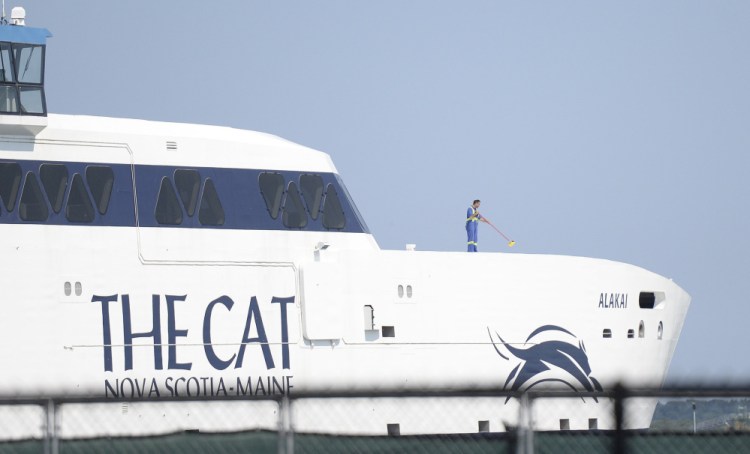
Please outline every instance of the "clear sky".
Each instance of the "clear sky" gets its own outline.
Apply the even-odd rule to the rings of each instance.
[[[482,198],[482,212],[518,243],[512,251],[492,229],[480,227],[480,251],[591,256],[632,263],[676,280],[694,298],[668,377],[673,381],[750,381],[750,357],[747,353],[750,318],[750,180],[750,3],[744,0],[700,1],[470,1],[402,0],[196,1],[8,0],[5,7],[25,6],[28,25],[49,28],[46,86],[49,112],[224,125],[268,132],[329,153],[382,249],[398,249],[415,242],[419,250],[465,250],[464,214],[471,199]]]

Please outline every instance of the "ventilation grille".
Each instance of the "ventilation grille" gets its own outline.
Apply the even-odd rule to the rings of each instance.
[[[169,150],[177,150],[178,146],[177,147],[177,142],[173,141],[167,141],[166,144],[166,149]]]

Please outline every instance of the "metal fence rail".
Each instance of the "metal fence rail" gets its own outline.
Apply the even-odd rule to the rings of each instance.
[[[688,387],[657,389],[627,389],[619,387],[607,392],[538,391],[515,393],[493,390],[373,391],[298,393],[288,396],[229,397],[220,399],[192,398],[149,400],[116,400],[93,397],[0,398],[0,453],[88,453],[92,452],[185,453],[223,452],[296,453],[470,452],[484,453],[697,453],[750,452],[750,387]],[[553,414],[570,408],[572,403],[592,399],[611,411],[612,428],[604,430],[598,424],[608,424],[597,419],[577,421],[560,418],[558,430],[539,430],[540,412]],[[639,418],[643,408],[652,409],[655,401],[658,406],[651,427],[637,430],[628,429],[633,418]],[[517,410],[517,418],[504,424],[493,418],[499,408]],[[451,421],[466,420],[467,424],[455,429],[440,426],[442,419]],[[420,422],[442,429],[435,432],[421,431]],[[372,428],[362,417],[372,411]],[[486,408],[487,419],[475,419]]]

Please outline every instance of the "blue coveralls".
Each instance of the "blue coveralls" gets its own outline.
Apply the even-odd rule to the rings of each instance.
[[[477,252],[478,234],[478,224],[480,218],[481,220],[481,215],[477,215],[476,217],[472,218],[476,211],[471,205],[467,212],[466,227],[468,242],[467,252]]]

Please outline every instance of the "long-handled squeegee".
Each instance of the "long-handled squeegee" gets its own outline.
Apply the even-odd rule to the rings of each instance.
[[[514,241],[509,238],[502,232],[493,224],[490,221],[485,218],[485,219],[489,225],[501,235],[504,239],[508,241],[508,245],[509,247],[513,247],[515,245],[515,241]]]

